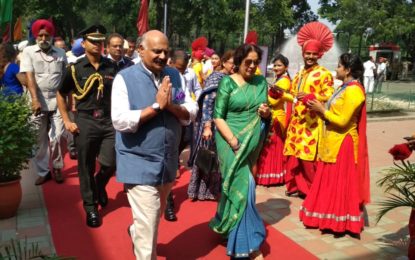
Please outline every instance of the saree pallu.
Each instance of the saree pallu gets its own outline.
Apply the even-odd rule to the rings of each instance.
[[[249,179],[249,188],[247,208],[241,219],[236,226],[229,235],[227,247],[227,255],[237,258],[243,257],[244,258],[249,257],[249,254],[255,251],[259,250],[262,243],[265,238],[265,228],[262,220],[255,206],[255,183],[254,179],[250,174]]]
[[[235,154],[229,145],[218,131],[215,136],[222,177],[222,194],[218,206],[216,216],[210,221],[210,226],[214,231],[227,237],[239,223],[246,213],[251,215],[252,210],[256,211],[255,206],[255,200],[252,207],[247,206],[249,197],[250,179],[252,179],[251,167],[255,164],[258,158],[267,129],[267,125],[263,122],[257,113],[257,110],[261,104],[267,102],[267,84],[265,80],[262,76],[256,76],[249,82],[242,86],[238,86],[230,77],[224,77],[220,84],[216,101],[214,114],[214,118],[221,118],[225,120],[232,132],[239,141],[241,145],[238,151]],[[257,213],[259,219],[254,222],[261,223],[258,228],[263,228],[263,224]],[[253,234],[247,233],[242,236],[249,236]],[[253,232],[251,229],[247,232]]]

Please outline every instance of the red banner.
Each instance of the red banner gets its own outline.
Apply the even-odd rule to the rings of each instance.
[[[136,27],[137,25],[138,36],[140,36],[142,35],[149,30],[148,19],[148,0],[141,0],[141,5],[138,13],[138,17]]]
[[[15,24],[13,34],[13,39],[14,41],[18,41],[22,40],[23,36],[22,33],[22,24],[21,17],[18,17],[18,18]]]

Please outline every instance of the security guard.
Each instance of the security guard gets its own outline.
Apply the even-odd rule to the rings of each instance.
[[[108,202],[108,198],[105,187],[115,170],[115,157],[114,144],[115,132],[111,120],[110,104],[112,83],[117,70],[116,66],[108,59],[102,56],[101,52],[105,39],[106,29],[101,25],[95,25],[85,29],[79,33],[83,38],[82,45],[85,49],[85,56],[72,65],[68,67],[57,96],[57,101],[66,129],[75,135],[78,155],[78,166],[81,194],[86,215],[86,224],[91,227],[100,227],[101,219],[98,213],[97,206],[105,207]],[[67,109],[66,98],[72,90],[77,112],[74,123],[69,117]],[[97,156],[100,166],[99,172],[95,175],[95,163]]]

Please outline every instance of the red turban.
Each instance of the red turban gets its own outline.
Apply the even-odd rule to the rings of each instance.
[[[308,40],[310,41],[306,41],[303,45],[303,52],[305,52],[307,51],[320,53],[321,51],[321,43],[319,41],[315,40]]]
[[[203,59],[204,51],[200,50],[196,50],[198,51],[195,51],[192,53],[194,58],[200,61]]]
[[[43,19],[39,19],[34,22],[31,29],[34,36],[35,37],[37,37],[40,31],[40,30],[44,29],[52,36],[54,36],[55,30],[54,26],[49,20]]]
[[[302,47],[303,53],[306,51],[311,51],[319,53],[319,58],[333,46],[334,40],[332,33],[327,26],[319,22],[312,22],[303,26],[300,30],[297,35],[297,40],[298,44]]]
[[[203,36],[202,36],[193,41],[191,45],[192,51],[202,50],[203,51],[205,50],[208,44],[208,40]]]

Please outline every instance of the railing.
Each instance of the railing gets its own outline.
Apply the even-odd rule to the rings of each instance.
[[[415,80],[411,78],[408,78],[400,80],[387,80],[383,82],[380,91],[375,91],[372,93],[367,93],[367,111],[374,112],[378,112],[411,111],[415,111]]]

